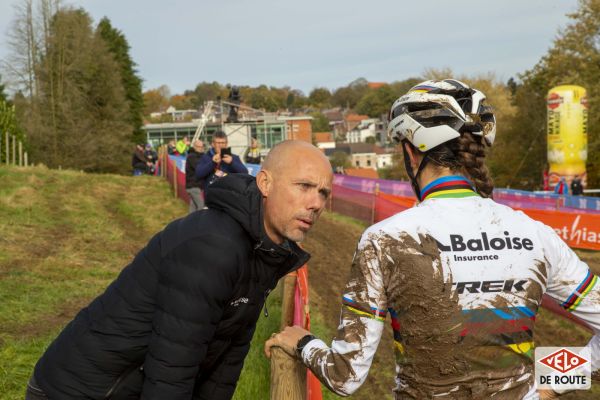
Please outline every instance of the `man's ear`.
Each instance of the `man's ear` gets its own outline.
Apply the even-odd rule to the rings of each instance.
[[[263,169],[259,171],[256,177],[256,182],[259,189],[263,197],[268,197],[271,188],[272,182],[272,178],[269,172]]]

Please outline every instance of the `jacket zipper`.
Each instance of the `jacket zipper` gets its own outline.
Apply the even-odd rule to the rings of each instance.
[[[268,289],[264,292],[264,316],[267,317],[269,316],[268,312],[267,303],[267,298],[269,294],[271,291],[272,290]]]

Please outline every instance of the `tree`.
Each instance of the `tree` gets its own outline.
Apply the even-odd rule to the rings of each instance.
[[[2,78],[0,74],[0,102],[9,102],[7,94],[5,92],[5,86],[2,82]]]
[[[376,89],[370,89],[360,100],[356,107],[356,111],[360,114],[365,114],[377,119],[383,115],[387,115],[391,106],[398,96],[393,92],[391,86],[386,84]]]
[[[319,112],[315,112],[310,115],[314,118],[311,122],[311,127],[313,132],[329,132],[330,130],[329,121],[325,115]]]
[[[93,31],[91,17],[82,9],[63,8],[53,15],[49,28],[45,53],[35,68],[39,94],[32,99],[30,108],[22,107],[18,115],[27,132],[31,148],[32,158],[51,167],[65,167],[100,172],[124,172],[128,170],[131,127],[129,123],[128,105],[119,70],[119,66],[108,49],[104,40]]]
[[[346,153],[342,151],[334,151],[330,157],[330,162],[333,168],[341,167],[346,168],[350,168],[352,167],[349,155]]]
[[[136,65],[133,61],[129,53],[130,47],[127,40],[122,32],[112,26],[108,18],[104,17],[99,23],[96,30],[107,45],[109,50],[120,67],[120,74],[128,105],[129,118],[128,119],[132,129],[132,133],[131,142],[138,143],[145,139],[143,130],[142,130],[144,105],[144,101],[142,93],[142,79],[137,75]]]
[[[149,115],[154,112],[164,112],[168,108],[171,95],[170,94],[170,90],[167,85],[163,85],[158,88],[149,90],[143,93],[144,109],[144,115]]]
[[[319,87],[314,89],[310,92],[308,100],[309,100],[309,104],[315,107],[320,108],[325,108],[330,106],[331,97],[332,97],[331,93],[328,88]]]
[[[348,109],[354,109],[360,100],[369,90],[368,81],[364,78],[358,78],[346,86],[336,89],[333,93],[331,100],[332,105]]]

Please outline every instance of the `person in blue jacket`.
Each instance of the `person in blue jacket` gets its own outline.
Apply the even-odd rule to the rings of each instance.
[[[228,149],[228,139],[226,134],[222,131],[217,131],[213,136],[212,145],[211,149],[199,160],[195,171],[197,179],[201,181],[203,190],[210,184],[219,178],[231,173],[242,173],[247,174],[248,170],[237,155],[233,154],[221,154],[223,149]]]

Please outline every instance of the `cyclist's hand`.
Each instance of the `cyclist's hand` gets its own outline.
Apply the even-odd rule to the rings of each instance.
[[[559,395],[555,392],[552,390],[539,390],[538,392],[540,400],[551,400],[558,399],[559,397]]]

